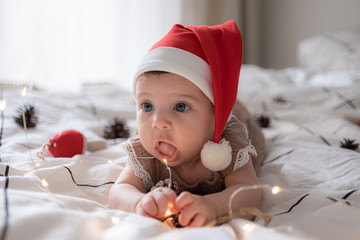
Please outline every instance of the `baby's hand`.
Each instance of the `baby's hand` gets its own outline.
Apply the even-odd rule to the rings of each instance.
[[[194,195],[188,192],[182,192],[176,200],[176,207],[180,210],[179,221],[180,225],[184,226],[193,227],[199,227],[204,226],[209,223],[216,218],[216,206],[208,199],[202,196]]]
[[[168,188],[160,187],[146,194],[138,203],[135,209],[136,213],[144,216],[162,219],[170,215],[168,211],[170,210],[172,215],[173,214],[179,213],[175,205],[176,197],[177,197],[176,193],[172,190]]]

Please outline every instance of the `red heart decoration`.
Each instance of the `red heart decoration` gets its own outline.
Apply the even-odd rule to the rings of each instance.
[[[48,148],[51,154],[55,157],[72,157],[77,154],[82,154],[84,151],[84,147],[85,139],[83,135],[79,132],[75,130],[65,130],[51,137],[49,141],[50,146]]]

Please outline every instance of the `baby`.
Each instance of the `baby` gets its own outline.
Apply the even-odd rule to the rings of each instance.
[[[240,102],[236,101],[242,54],[242,41],[240,33],[234,21],[230,21],[223,24],[214,26],[186,26],[176,25],[158,42],[150,50],[141,61],[136,71],[132,92],[137,104],[137,119],[138,135],[128,140],[124,145],[129,157],[128,162],[110,191],[109,207],[136,213],[153,218],[163,219],[172,214],[179,214],[178,222],[181,226],[192,227],[204,226],[219,217],[228,214],[228,203],[232,193],[240,187],[258,184],[256,173],[264,156],[264,138],[259,128],[247,110]],[[239,193],[233,201],[232,211],[245,207],[259,207],[261,202],[261,192],[254,190]]]

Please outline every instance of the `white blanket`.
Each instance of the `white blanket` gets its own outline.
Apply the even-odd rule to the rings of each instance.
[[[360,239],[360,146],[357,151],[339,147],[341,142],[346,138],[360,144],[360,127],[355,122],[360,120],[360,71],[311,74],[303,69],[266,70],[252,65],[244,65],[241,72],[239,91],[239,97],[256,117],[260,115],[270,117],[270,126],[263,128],[267,143],[266,158],[259,174],[259,178],[264,195],[261,211],[273,217],[268,228],[264,226],[261,217],[252,222],[236,219],[217,227],[172,230],[157,220],[107,208],[107,196],[111,186],[124,167],[126,157],[119,145],[125,139],[107,140],[108,148],[95,152],[89,152],[69,158],[55,158],[46,152],[44,162],[35,155],[52,135],[67,129],[75,129],[83,133],[89,141],[102,139],[104,127],[115,115],[124,118],[134,134],[136,129],[135,118],[135,105],[130,94],[110,86],[85,87],[81,94],[53,94],[32,89],[22,98],[21,88],[4,87],[1,91],[1,98],[6,100],[6,107],[0,118],[1,137],[0,158],[0,240],[33,239],[183,239]],[[32,103],[37,110],[39,120],[35,128],[24,129],[15,123],[13,118],[24,103]],[[271,191],[273,186],[280,186],[282,191],[274,196]]]

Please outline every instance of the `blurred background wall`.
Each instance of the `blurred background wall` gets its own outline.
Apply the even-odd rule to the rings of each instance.
[[[360,30],[360,1],[356,0],[269,0],[245,0],[246,3],[257,4],[259,21],[257,34],[260,39],[258,52],[250,49],[252,58],[246,59],[249,63],[254,63],[267,68],[281,68],[295,66],[298,64],[296,57],[297,45],[301,40],[320,33],[343,30]]]
[[[297,44],[303,39],[318,33],[360,28],[360,0],[355,0],[0,0],[0,84],[18,84],[31,83],[41,89],[52,90],[79,90],[82,84],[96,84],[102,82],[114,83],[125,89],[130,89],[131,79],[137,63],[153,44],[158,40],[176,23],[187,25],[212,25],[219,24],[231,19],[236,21],[242,33],[244,46],[243,63],[254,64],[267,68],[281,68],[299,66],[296,58]]]

